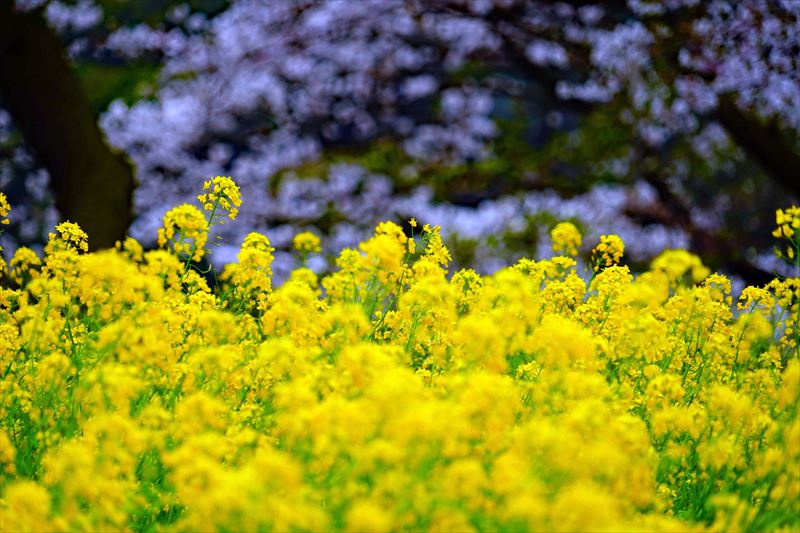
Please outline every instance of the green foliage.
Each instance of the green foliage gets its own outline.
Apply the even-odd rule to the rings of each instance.
[[[140,23],[159,24],[163,23],[169,11],[176,7],[184,4],[188,5],[193,13],[197,12],[209,15],[217,14],[227,8],[230,2],[226,0],[96,0],[97,4],[104,10],[106,23],[109,27],[114,28],[124,24],[135,24]]]
[[[142,98],[148,96],[152,93],[160,68],[159,64],[142,61],[126,64],[105,64],[94,62],[84,61],[75,65],[75,70],[82,84],[93,109],[97,113],[104,111],[113,100],[122,99],[126,104],[131,105]]]

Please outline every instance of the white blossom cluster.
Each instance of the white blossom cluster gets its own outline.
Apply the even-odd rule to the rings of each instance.
[[[102,20],[103,10],[91,0],[79,0],[68,3],[57,0],[16,0],[15,5],[19,10],[28,11],[45,6],[45,16],[49,24],[60,33],[74,32],[79,33],[95,26]]]
[[[130,107],[115,101],[100,121],[111,142],[126,151],[136,163],[141,184],[136,193],[136,209],[140,216],[132,229],[135,236],[150,236],[167,206],[191,196],[204,175],[235,175],[248,200],[241,214],[248,229],[265,229],[288,214],[269,194],[270,181],[277,172],[316,158],[325,147],[349,139],[370,139],[383,134],[399,136],[409,154],[421,158],[451,160],[486,156],[486,143],[496,132],[488,116],[493,105],[489,94],[479,87],[452,87],[441,92],[440,120],[419,120],[415,108],[439,90],[438,72],[444,64],[454,69],[479,49],[496,47],[483,23],[446,16],[425,17],[415,21],[402,2],[385,0],[306,2],[261,1],[239,1],[214,19],[198,21],[184,12],[183,27],[164,32],[140,27],[115,32],[105,46],[128,56],[158,49],[164,54],[163,85],[155,100],[143,100]],[[422,38],[437,41],[437,46],[415,43]],[[301,215],[312,206],[299,207]]]
[[[778,118],[794,129],[800,129],[800,3],[796,0],[784,0],[776,3],[765,0],[754,0],[746,2],[730,2],[716,0],[709,3],[706,16],[694,23],[694,34],[706,36],[702,45],[681,49],[680,61],[683,68],[694,73],[680,79],[698,100],[701,109],[713,102],[715,96],[730,95],[744,108],[753,109],[764,118]]]
[[[242,188],[245,201],[238,221],[221,227],[224,244],[215,251],[218,263],[232,260],[243,235],[250,231],[267,232],[278,248],[276,273],[291,266],[287,249],[295,231],[323,224],[330,235],[328,252],[358,243],[378,220],[414,216],[423,222],[441,225],[445,235],[478,241],[478,268],[489,272],[520,251],[503,249],[496,236],[524,230],[532,216],[544,210],[562,218],[576,217],[598,233],[617,232],[625,239],[631,257],[642,261],[666,247],[686,246],[689,238],[681,231],[657,225],[642,227],[623,214],[627,203],[652,201],[653,191],[641,183],[632,188],[602,186],[566,201],[553,192],[530,192],[486,200],[475,208],[434,201],[431,189],[423,186],[399,194],[391,180],[356,165],[335,164],[317,176],[300,178],[290,170],[319,159],[328,149],[391,137],[414,159],[444,163],[481,159],[490,154],[498,129],[492,117],[496,99],[491,87],[459,74],[473,62],[523,60],[532,69],[563,77],[553,87],[561,99],[605,103],[622,96],[627,104],[619,120],[632,124],[645,143],[657,148],[677,135],[692,135],[695,149],[710,161],[730,142],[722,129],[709,118],[721,97],[734,94],[737,105],[800,130],[800,2],[795,0],[627,0],[627,16],[620,17],[619,8],[600,2],[578,6],[560,2],[514,0],[238,0],[212,19],[181,4],[170,11],[167,25],[122,27],[109,35],[98,52],[129,58],[157,54],[162,60],[159,88],[155,95],[132,105],[116,100],[100,118],[109,142],[125,151],[136,164],[138,181],[132,235],[151,245],[166,210],[180,202],[191,201],[203,180],[214,175],[233,175]],[[45,7],[49,22],[61,32],[80,31],[98,23],[103,12],[89,0],[67,4],[53,0]],[[676,44],[676,78],[667,82],[654,67],[654,56],[672,39],[685,38],[659,18],[700,11],[691,18],[689,38]],[[598,168],[624,174],[632,167],[628,157],[598,163]],[[710,229],[719,217],[695,212],[697,223]],[[675,166],[675,181],[691,179],[691,169]],[[18,7],[31,8],[45,3],[38,0],[17,0]],[[514,13],[499,23],[491,14]],[[573,73],[584,69],[580,81]],[[42,185],[42,177],[30,181]]]
[[[698,117],[708,116],[714,111],[720,98],[731,96],[742,109],[753,110],[765,119],[777,119],[784,127],[800,130],[800,2],[793,0],[774,2],[767,0],[750,0],[743,2],[732,0],[679,0],[661,1],[629,0],[628,5],[640,19],[618,23],[609,29],[587,27],[565,30],[565,36],[577,42],[583,41],[591,47],[592,72],[586,81],[581,83],[560,82],[558,88],[561,97],[606,102],[619,92],[627,92],[641,137],[652,146],[659,146],[677,134],[694,135],[702,125]],[[656,18],[672,12],[679,21],[681,10],[703,8],[702,16],[691,19],[691,31],[683,34],[680,23],[672,27]],[[672,63],[675,79],[669,84],[658,73],[653,61]],[[669,57],[670,46],[678,49],[677,58]]]

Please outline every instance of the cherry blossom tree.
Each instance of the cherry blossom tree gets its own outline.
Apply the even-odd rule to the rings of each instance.
[[[138,168],[133,235],[151,243],[166,208],[192,197],[205,176],[234,175],[244,190],[243,223],[230,228],[216,257],[229,260],[242,237],[234,231],[261,230],[284,249],[301,226],[332,234],[334,247],[352,245],[380,218],[415,216],[422,221],[441,224],[451,240],[465,245],[461,258],[486,270],[547,244],[545,227],[558,217],[571,217],[593,232],[624,232],[633,261],[644,261],[665,247],[687,245],[749,280],[760,280],[776,267],[755,228],[743,238],[726,230],[765,221],[773,205],[798,192],[800,109],[800,4],[792,1],[753,0],[564,2],[507,0],[365,0],[237,1],[208,12],[193,10],[188,4],[172,5],[155,24],[135,23],[104,29],[98,5],[84,0],[71,5],[52,1],[45,7],[53,28],[74,33],[69,48],[75,61],[154,61],[160,69],[153,93],[136,101],[113,101],[99,121],[110,142],[126,152]],[[73,29],[93,19],[91,38]]]

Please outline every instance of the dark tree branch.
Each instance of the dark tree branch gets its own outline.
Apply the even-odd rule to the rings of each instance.
[[[748,156],[761,167],[772,180],[788,192],[800,197],[800,153],[787,142],[775,120],[766,125],[755,115],[744,111],[736,105],[732,96],[721,96],[712,117],[723,126],[736,144],[741,147]],[[654,54],[666,61],[669,68],[656,69],[656,72],[666,85],[671,86],[680,74],[689,74],[698,76],[709,81],[708,73],[690,71],[681,65],[678,57],[681,49],[687,46],[694,38],[692,26],[693,21],[702,16],[703,8],[702,4],[669,13],[659,21],[673,30],[670,36],[657,42]],[[658,32],[652,22],[647,26],[654,35]]]
[[[772,274],[755,266],[745,258],[741,243],[722,233],[709,231],[699,227],[692,221],[692,208],[678,195],[671,190],[663,174],[664,164],[643,164],[644,160],[650,158],[654,162],[658,161],[658,155],[653,150],[645,148],[638,153],[639,166],[643,168],[641,175],[655,190],[659,200],[655,205],[643,206],[628,205],[625,213],[639,220],[647,219],[664,225],[683,229],[690,236],[690,248],[706,260],[719,261],[723,259],[724,266],[730,273],[740,276],[750,285],[764,285],[774,278]]]
[[[58,208],[63,218],[77,223],[89,234],[89,244],[94,249],[109,247],[124,237],[132,217],[132,194],[135,184],[131,164],[121,155],[115,154],[104,141],[87,98],[64,53],[63,45],[46,23],[40,10],[21,12],[15,9],[11,0],[0,0],[0,94],[17,127],[49,173]]]
[[[715,116],[738,145],[757,163],[786,191],[800,198],[800,154],[787,143],[781,133],[774,124],[765,125],[756,117],[746,114],[729,98],[721,98]]]

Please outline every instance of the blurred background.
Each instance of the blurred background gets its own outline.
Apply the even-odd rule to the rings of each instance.
[[[775,208],[797,203],[800,192],[800,0],[624,0],[559,2],[522,0],[83,0],[0,0],[0,187],[12,204],[11,224],[0,242],[9,257],[19,245],[40,249],[57,220],[75,220],[88,232],[93,249],[108,247],[128,233],[151,247],[166,210],[197,195],[203,180],[216,175],[232,176],[243,189],[241,218],[219,227],[213,262],[233,262],[244,235],[253,230],[267,234],[277,249],[275,275],[281,279],[294,264],[288,248],[294,234],[308,229],[323,237],[324,254],[312,259],[312,268],[325,273],[339,249],[354,246],[382,219],[439,224],[458,266],[490,272],[520,257],[549,257],[549,230],[560,220],[571,220],[584,231],[584,255],[603,233],[618,233],[626,241],[626,264],[641,269],[664,248],[688,247],[708,265],[744,282],[760,284],[787,270],[775,257],[771,235]]]

